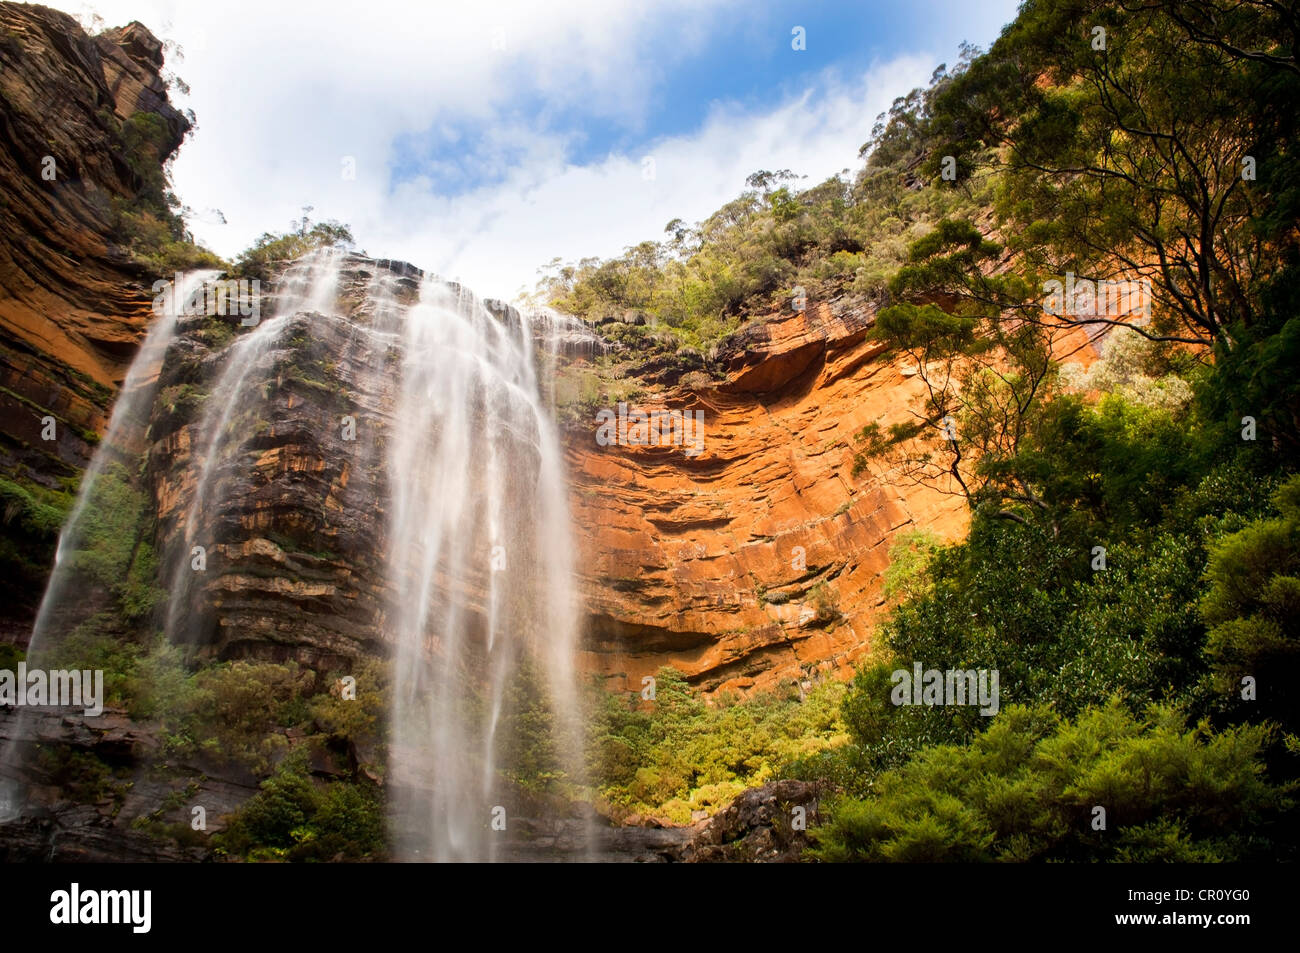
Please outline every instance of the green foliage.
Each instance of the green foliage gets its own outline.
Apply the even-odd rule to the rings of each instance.
[[[358,661],[349,674],[355,679],[355,698],[344,699],[341,675],[330,676],[329,691],[316,694],[310,700],[308,708],[313,724],[320,733],[332,739],[353,744],[374,740],[385,715],[387,703],[385,694],[388,686],[388,668],[376,659],[365,658]]]
[[[1269,735],[1265,728],[1243,726],[1216,732],[1203,722],[1190,729],[1174,708],[1154,708],[1140,718],[1114,700],[1067,720],[1045,707],[1009,707],[967,746],[940,744],[925,749],[908,764],[880,774],[869,798],[843,798],[828,806],[829,821],[814,831],[813,857],[827,861],[1229,861],[1274,858],[1268,830],[1294,806],[1294,786],[1269,784],[1260,759]],[[1106,829],[1093,830],[1094,807],[1106,809]]]
[[[218,317],[209,317],[195,333],[204,343],[214,350],[222,350],[238,336],[237,325],[232,321],[223,320]]]
[[[208,395],[206,391],[198,385],[191,383],[181,383],[163,388],[157,399],[158,405],[165,408],[169,414],[174,414],[185,420],[192,420]],[[210,345],[217,346],[213,341],[209,340]]]
[[[1043,431],[1043,444],[1031,440],[1021,452],[1049,509],[1036,518],[1004,520],[996,510],[977,509],[965,541],[929,550],[923,572],[879,632],[885,653],[857,674],[842,712],[855,746],[843,756],[854,768],[842,782],[855,791],[864,789],[878,771],[897,766],[928,745],[966,742],[985,724],[970,707],[893,706],[889,699],[889,673],[898,668],[997,669],[1002,704],[1046,705],[1069,717],[1111,695],[1122,697],[1136,712],[1151,701],[1178,702],[1201,714],[1224,713],[1226,696],[1209,685],[1205,627],[1195,608],[1205,587],[1202,578],[1217,540],[1259,514],[1267,500],[1268,482],[1232,463],[1208,467],[1197,455],[1186,423],[1176,426],[1163,409],[1131,405],[1112,395],[1095,408],[1073,401],[1058,402],[1059,423]],[[1096,545],[1105,548],[1105,570],[1096,568]],[[1285,573],[1285,562],[1273,562],[1271,569]]]
[[[159,567],[157,556],[151,545],[140,541],[135,550],[124,580],[112,586],[120,617],[129,624],[142,624],[151,618],[154,610],[166,599],[167,591],[158,585]]]
[[[635,382],[615,376],[622,370],[608,365],[602,369],[575,362],[557,369],[555,385],[555,401],[557,417],[563,422],[588,424],[593,421],[598,409],[615,407],[618,403],[635,401],[642,391]]]
[[[698,696],[677,670],[666,666],[656,674],[655,701],[638,708],[639,695],[621,697],[596,689],[588,741],[589,772],[602,799],[619,815],[638,813],[677,823],[690,822],[693,810],[714,814],[745,789],[782,776],[800,759],[813,759],[845,741],[837,710],[845,687],[836,681],[817,685],[801,700],[798,690],[754,694],[743,700],[722,699],[711,706]]]
[[[168,159],[171,133],[165,120],[158,114],[141,109],[120,125],[115,117],[104,111],[99,121],[119,138],[121,153],[136,180],[136,194],[129,199],[115,198],[112,202],[114,227],[136,260],[155,277],[170,278],[175,272],[203,267],[220,269],[225,264],[217,255],[197,244],[187,228],[179,199],[170,191],[166,166]]]
[[[23,485],[10,479],[0,477],[0,514],[6,526],[14,526],[26,535],[33,537],[56,537],[71,502],[67,494],[56,494],[34,484]]]
[[[1257,520],[1213,544],[1205,577],[1210,586],[1200,603],[1201,614],[1210,627],[1207,652],[1213,667],[1218,689],[1231,696],[1240,693],[1244,677],[1254,678],[1259,700],[1239,706],[1253,718],[1275,718],[1292,733],[1300,728],[1294,687],[1300,677],[1300,476],[1293,476],[1278,489],[1273,502],[1281,516]]]
[[[320,248],[338,246],[351,248],[355,241],[348,226],[332,220],[311,224],[305,215],[296,230],[279,233],[266,232],[237,259],[231,271],[233,275],[267,281],[273,278],[276,266]]]
[[[140,720],[157,719],[164,723],[164,744],[176,744],[167,735],[167,725],[194,705],[194,678],[186,665],[183,651],[159,636],[147,653],[137,653],[126,679],[128,711],[132,718]]]
[[[507,686],[502,706],[502,713],[497,733],[497,763],[502,774],[525,791],[546,791],[564,778],[562,746],[556,732],[557,726],[552,702],[547,691],[545,681],[531,662],[524,656],[516,668],[516,674]]]
[[[133,486],[130,476],[122,464],[111,464],[95,477],[78,524],[78,538],[74,541],[76,548],[68,554],[68,566],[71,571],[85,574],[96,583],[110,588],[124,579],[140,540],[140,527],[146,512],[146,501],[143,493]]]
[[[141,646],[124,639],[116,613],[105,611],[92,615],[53,646],[42,652],[41,664],[50,669],[103,670],[104,677],[105,704],[116,706],[129,705],[132,695],[132,687],[141,653]]]
[[[53,562],[60,527],[73,502],[69,493],[51,490],[16,476],[0,476],[0,525],[4,526],[0,539],[0,592],[11,605],[33,605],[43,587],[50,566]]]
[[[381,859],[385,851],[385,813],[379,790],[372,784],[341,781],[320,784],[308,776],[303,758],[295,757],[286,760],[272,777],[262,783],[260,792],[243,805],[225,830],[213,838],[219,852],[257,861],[316,861]]]
[[[0,642],[0,670],[16,671],[16,667],[19,662],[25,661],[26,657],[26,653],[21,649],[12,643],[4,642]]]
[[[1253,268],[1265,245],[1252,221],[1271,188],[1243,188],[1240,156],[1272,154],[1260,144],[1293,134],[1293,123],[1276,112],[1274,97],[1295,96],[1296,76],[1238,57],[1209,42],[1191,42],[1172,5],[1089,2],[1029,5],[992,48],[934,100],[932,131],[944,144],[939,153],[971,157],[998,146],[988,163],[1003,176],[999,208],[1025,257],[1062,276],[1068,269],[1083,275],[1109,259],[1132,277],[1151,277],[1161,306],[1154,327],[1175,336],[1212,341],[1240,319],[1249,322],[1256,277],[1268,273]],[[1097,24],[1106,27],[1106,49],[1100,54],[1087,39]],[[1187,123],[1187,104],[1194,96],[1198,122]],[[1198,289],[1191,294],[1177,292],[1178,281]]]
[[[901,596],[905,598],[921,595],[925,586],[925,569],[930,559],[942,545],[940,539],[929,530],[918,528],[897,534],[889,550],[889,564],[882,577],[882,591],[886,599],[893,599]]]
[[[56,786],[72,801],[84,804],[96,804],[106,799],[119,797],[122,792],[112,769],[90,753],[76,750],[63,745],[43,746],[38,747],[35,763],[36,770],[44,776],[45,783]]]
[[[173,707],[166,714],[168,749],[180,757],[200,753],[239,764],[260,775],[269,772],[290,749],[285,729],[303,725],[309,718],[308,695],[314,675],[292,663],[283,664],[240,660],[218,664],[198,671],[185,689],[180,691],[174,682],[162,682]],[[155,688],[154,705],[160,696]]]

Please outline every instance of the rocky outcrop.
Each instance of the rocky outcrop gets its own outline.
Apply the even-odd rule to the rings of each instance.
[[[815,783],[793,780],[780,780],[744,792],[671,854],[672,859],[691,863],[722,862],[788,863],[801,861],[803,849],[809,844],[807,831],[821,821],[819,810],[821,788]]]
[[[138,23],[91,38],[69,16],[44,7],[0,2],[0,475],[19,485],[59,489],[85,467],[107,422],[108,408],[151,318],[150,280],[125,250],[118,215],[133,202],[143,186],[141,161],[124,144],[122,125],[147,112],[163,159],[176,149],[190,125],[168,102],[159,41]],[[6,568],[6,621],[25,629],[40,594],[43,576],[25,566]],[[55,418],[54,440],[41,420]],[[16,549],[30,548],[30,540],[13,539]],[[6,516],[5,536],[17,531]]]
[[[726,380],[695,390],[679,385],[652,391],[636,405],[645,410],[675,407],[704,413],[704,452],[690,457],[679,447],[599,446],[595,424],[570,430],[568,450],[575,518],[582,547],[583,594],[592,622],[585,666],[604,675],[612,689],[640,691],[642,678],[671,663],[704,691],[749,689],[847,671],[868,648],[882,606],[881,577],[896,533],[917,526],[949,538],[964,533],[965,513],[961,498],[884,475],[853,476],[854,437],[867,423],[901,423],[921,404],[923,387],[913,368],[868,338],[875,309],[858,299],[809,302],[806,311],[767,316],[725,343],[717,360],[726,368]]]
[[[165,360],[151,427],[148,474],[164,568],[188,564],[186,532],[207,551],[206,570],[187,579],[166,576],[172,589],[189,585],[187,639],[212,657],[297,661],[322,671],[345,669],[358,657],[384,655],[383,626],[386,602],[387,460],[383,447],[395,397],[393,368],[401,356],[393,336],[372,333],[363,290],[375,273],[388,273],[412,291],[420,273],[406,265],[352,256],[340,276],[339,314],[302,313],[285,320],[264,344],[236,352],[227,343],[240,319],[186,318]],[[222,374],[232,362],[247,362],[235,393],[218,391]],[[205,443],[217,432],[224,441],[216,448]],[[200,486],[208,459],[212,470]]]
[[[223,829],[225,818],[257,790],[254,778],[231,773],[219,762],[208,759],[196,765],[166,763],[158,757],[161,743],[154,724],[134,721],[122,710],[108,709],[94,718],[72,708],[0,709],[0,750],[5,750],[6,779],[20,782],[24,800],[21,818],[0,823],[0,862],[128,862],[195,861],[207,858],[206,836]],[[193,832],[191,807],[202,806],[210,819],[204,832]],[[183,829],[185,845],[176,838]]]

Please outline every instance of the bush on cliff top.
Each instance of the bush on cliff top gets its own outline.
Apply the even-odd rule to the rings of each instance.
[[[275,264],[293,260],[319,248],[337,246],[350,247],[356,242],[348,226],[332,220],[312,224],[305,214],[294,230],[278,233],[266,232],[235,261],[231,274],[267,282],[273,277]]]

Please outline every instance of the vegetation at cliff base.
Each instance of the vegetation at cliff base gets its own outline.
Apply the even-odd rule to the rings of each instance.
[[[1259,726],[1239,726],[1216,732],[1204,723],[1189,727],[1177,712],[1159,707],[1138,718],[1118,702],[1087,709],[1074,720],[1063,720],[1051,708],[1011,706],[967,745],[929,745],[905,764],[879,775],[869,798],[841,800],[832,807],[832,822],[814,831],[813,858],[826,861],[929,862],[940,861],[1214,862],[1273,859],[1272,831],[1294,802],[1294,785],[1285,791],[1267,782],[1261,760],[1270,732]]]
[[[589,769],[600,801],[616,817],[635,815],[680,824],[690,823],[698,815],[712,815],[744,790],[785,775],[793,764],[832,748],[847,740],[838,712],[845,685],[836,681],[823,682],[802,696],[798,686],[786,685],[776,690],[756,692],[744,699],[725,696],[706,703],[675,668],[663,667],[655,674],[655,696],[652,702],[635,693],[619,696],[597,688],[588,744]]]

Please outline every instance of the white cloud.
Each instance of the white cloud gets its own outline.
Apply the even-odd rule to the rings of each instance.
[[[925,81],[933,68],[927,59],[905,58],[877,67],[848,82],[826,81],[817,88],[755,116],[718,107],[698,132],[648,144],[643,153],[611,156],[587,167],[564,164],[562,149],[555,143],[539,143],[538,155],[504,182],[450,200],[433,198],[423,182],[411,182],[397,191],[391,206],[402,210],[401,217],[374,224],[374,233],[385,240],[385,247],[401,244],[427,266],[450,277],[459,276],[481,293],[511,296],[525,283],[531,287],[537,268],[556,256],[569,260],[592,254],[606,256],[645,239],[662,238],[664,225],[675,216],[693,223],[742,191],[746,175],[758,169],[789,169],[808,176],[805,184],[814,184],[846,167],[857,167],[857,152],[875,119],[900,92]],[[643,155],[654,157],[654,180],[643,178]]]
[[[182,149],[173,169],[176,191],[195,210],[221,209],[229,224],[201,215],[191,223],[198,237],[223,255],[232,256],[266,230],[282,230],[310,204],[316,217],[347,221],[369,254],[409,260],[448,277],[460,277],[481,294],[512,297],[549,259],[611,254],[645,238],[659,238],[668,219],[698,220],[738,193],[748,172],[789,167],[814,182],[852,164],[874,118],[897,95],[928,79],[933,56],[903,57],[850,77],[824,76],[808,91],[756,115],[718,104],[699,130],[581,166],[570,164],[571,143],[516,107],[521,97],[595,118],[613,119],[634,132],[641,128],[657,86],[678,61],[701,49],[712,29],[737,29],[735,0],[676,0],[651,4],[581,0],[564,4],[404,4],[380,0],[363,3],[180,3],[173,0],[109,0],[92,5],[110,26],[138,18],[158,34],[181,43],[185,60],[168,64],[189,83],[200,130]],[[492,130],[466,147],[496,182],[452,197],[436,164],[395,185],[388,177],[396,146],[405,137],[454,133],[472,121]],[[641,155],[654,155],[656,178],[643,180]],[[344,156],[356,160],[356,180],[341,177]],[[60,6],[79,14],[85,5],[69,0]]]

